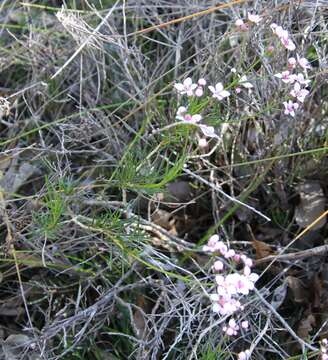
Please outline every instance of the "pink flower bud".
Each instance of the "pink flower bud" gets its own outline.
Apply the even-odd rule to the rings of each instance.
[[[200,78],[198,81],[198,85],[203,86],[207,85],[206,84],[206,80],[204,78]]]
[[[221,271],[224,269],[224,265],[222,261],[218,260],[214,262],[213,267],[214,271],[220,272]]]

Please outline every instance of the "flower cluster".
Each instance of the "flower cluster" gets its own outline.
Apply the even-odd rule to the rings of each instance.
[[[310,83],[310,80],[306,78],[307,74],[306,72],[310,67],[309,61],[305,58],[298,55],[296,60],[294,56],[289,58],[287,64],[287,70],[285,70],[280,73],[275,74],[274,76],[280,79],[283,83],[293,85],[293,87],[288,94],[293,98],[283,102],[284,108],[284,114],[289,115],[295,117],[297,111],[300,107],[300,103],[304,102],[306,97],[309,93],[307,87]],[[270,26],[275,35],[277,35],[284,47],[291,51],[293,51],[297,48],[290,38],[288,31],[274,23],[270,25]],[[295,73],[292,72],[299,66],[301,72]]]
[[[283,46],[287,49],[291,51],[293,51],[296,49],[296,45],[294,43],[290,38],[290,36],[287,30],[285,30],[280,26],[274,23],[273,22],[270,26],[270,27],[275,35],[277,35],[281,42]]]
[[[188,107],[184,106],[180,106],[177,111],[176,115],[176,119],[185,123],[190,124],[197,125],[204,135],[212,138],[217,136],[213,127],[199,123],[202,119],[202,115],[197,113],[196,114],[192,114],[188,111]],[[191,98],[201,98],[205,93],[205,87],[207,83],[205,79],[201,78],[195,84],[189,76],[181,83],[175,83],[174,87],[180,95],[185,95]],[[218,100],[222,100],[227,97],[230,96],[230,92],[226,91],[221,83],[218,83],[214,86],[211,85],[207,87],[212,92],[212,97]],[[203,138],[203,143],[207,144],[206,140]]]
[[[231,336],[237,335],[240,329],[247,329],[249,325],[248,321],[244,320],[238,323],[236,319],[236,313],[244,308],[240,301],[240,297],[247,295],[254,289],[256,280],[260,277],[251,271],[251,267],[253,266],[253,262],[250,258],[243,254],[239,254],[234,250],[229,248],[224,242],[220,240],[218,235],[214,235],[210,237],[207,245],[203,246],[203,251],[212,253],[218,256],[212,267],[212,269],[215,274],[216,292],[209,295],[212,302],[212,310],[217,313],[223,316],[230,316],[228,323],[224,325],[222,330],[226,335]],[[224,259],[232,263],[243,264],[243,268],[241,272],[229,272],[225,266]],[[242,360],[250,358],[250,350],[245,350],[238,354],[238,359]]]
[[[247,349],[243,351],[238,354],[238,360],[246,360],[250,359],[251,353],[252,352],[248,349]]]
[[[247,16],[250,23],[258,24],[260,23],[262,19],[259,15],[248,12]],[[243,21],[245,20],[241,19],[237,19],[235,22],[235,26],[240,30],[243,31],[247,31],[248,29],[248,24]]]
[[[321,360],[328,360],[328,340],[325,338],[321,340],[320,347],[321,356]]]

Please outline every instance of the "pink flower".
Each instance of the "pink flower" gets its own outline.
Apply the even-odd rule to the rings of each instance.
[[[201,97],[204,93],[204,88],[203,88],[206,84],[206,80],[202,78],[201,77],[198,81],[198,85],[195,91],[195,95],[198,97]]]
[[[218,252],[219,251],[222,255],[225,255],[227,253],[228,249],[226,245],[221,241],[220,241],[216,244],[216,248]]]
[[[198,86],[195,91],[195,95],[198,97],[201,97],[204,93],[203,87],[199,86]]]
[[[199,114],[197,114],[191,115],[187,113],[187,108],[183,106],[182,106],[178,108],[176,116],[176,119],[180,120],[186,123],[191,123],[195,124],[202,120],[202,116]]]
[[[287,102],[283,102],[284,108],[285,108],[284,113],[285,115],[289,115],[293,117],[295,117],[295,112],[299,107],[299,105],[296,101],[294,104],[294,102],[290,100]]]
[[[223,86],[222,83],[218,83],[214,86],[216,87],[210,86],[208,87],[209,89],[212,93],[213,94],[212,97],[216,98],[219,100],[221,100],[225,98],[226,97],[230,96],[230,92],[226,91]]]
[[[248,19],[249,21],[254,23],[257,24],[263,19],[259,16],[260,15],[250,13],[249,11],[248,13]]]
[[[235,252],[233,249],[229,249],[224,255],[224,257],[228,259],[229,258],[230,258],[234,257],[236,253]]]
[[[309,61],[306,58],[302,57],[304,58],[300,58],[297,54],[297,59],[298,63],[303,69],[304,70],[311,68]]]
[[[309,91],[305,89],[302,89],[300,84],[297,81],[294,86],[294,88],[290,93],[290,95],[296,98],[297,98],[297,100],[303,103],[305,99],[305,98],[309,93]]]
[[[292,70],[293,69],[296,67],[297,62],[295,58],[294,57],[290,57],[288,60],[288,69]]]
[[[219,314],[223,316],[227,315],[231,315],[237,311],[242,309],[242,307],[239,301],[228,297],[220,296],[217,294],[211,294],[210,297],[213,303],[212,305],[212,309],[214,312]]]
[[[241,326],[243,329],[247,329],[249,326],[249,322],[246,320],[241,322]]]
[[[289,37],[285,38],[287,37],[280,37],[281,42],[285,48],[291,51],[294,51],[296,49],[296,45],[293,42]]]
[[[219,272],[223,270],[224,269],[224,265],[222,261],[218,260],[214,262],[213,267],[214,271]]]
[[[208,246],[213,247],[217,244],[219,240],[219,236],[216,234],[214,235],[213,235],[209,238],[208,242]]]
[[[239,262],[241,260],[241,256],[239,254],[235,254],[233,258],[235,260],[233,261]]]
[[[253,262],[252,259],[249,258],[245,255],[241,255],[241,257],[240,257],[243,262],[244,262],[245,266],[251,267],[253,266]]]
[[[274,34],[278,36],[281,42],[285,48],[291,51],[295,50],[296,48],[295,44],[292,41],[289,36],[289,34],[287,30],[285,30],[280,26],[274,23],[273,22],[270,26]]]
[[[177,111],[176,118],[176,119],[181,120],[183,121],[184,119],[184,117],[187,112],[187,108],[183,106],[180,106]]]
[[[194,95],[194,91],[197,87],[197,84],[193,84],[192,79],[189,77],[182,82],[184,83],[178,83],[174,84],[175,89],[182,95],[185,94],[187,94],[187,96],[192,96]]]
[[[248,29],[248,25],[244,23],[245,22],[241,19],[237,19],[235,22],[235,26],[241,30],[242,31],[247,31]]]
[[[236,90],[237,95],[238,94],[242,91],[240,87],[236,87],[235,92]]]
[[[249,349],[248,349],[244,351],[243,351],[238,354],[238,360],[246,360],[250,359],[251,353]]]
[[[304,75],[302,73],[298,73],[296,76],[296,74],[292,74],[290,77],[292,81],[290,82],[292,83],[296,81],[297,82],[302,85],[308,86],[308,85],[310,82],[310,80],[304,78]]]
[[[276,77],[280,79],[285,83],[289,83],[294,82],[294,79],[290,73],[290,71],[286,70],[288,71],[283,71],[282,73],[278,73],[274,75]]]
[[[223,330],[226,334],[230,336],[239,334],[238,333],[239,327],[234,319],[230,319],[228,323],[228,326],[224,326],[223,329]]]
[[[219,237],[217,234],[213,235],[209,238],[207,245],[203,246],[203,251],[204,251],[214,252],[219,251],[224,245],[226,249],[226,247],[222,241],[219,241]]]
[[[258,280],[259,276],[258,274],[254,273],[252,273],[250,267],[246,266],[245,266],[244,270],[244,274],[248,280],[254,283]]]

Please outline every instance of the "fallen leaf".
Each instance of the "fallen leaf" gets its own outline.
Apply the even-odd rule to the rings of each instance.
[[[6,193],[14,193],[37,171],[37,167],[26,162],[20,165],[17,170],[16,166],[11,166],[8,170],[0,180],[0,187],[6,196]]]
[[[286,297],[287,291],[288,286],[286,281],[283,282],[283,283],[274,290],[271,302],[271,306],[275,309],[277,310],[282,304],[284,301]]]
[[[308,338],[313,329],[313,327],[315,324],[315,318],[313,314],[311,313],[301,320],[298,326],[297,331],[297,335],[303,339],[304,339]]]
[[[261,259],[274,254],[274,252],[270,245],[267,244],[261,241],[256,240],[252,240],[252,245],[256,252],[256,259]]]
[[[297,186],[297,190],[300,196],[300,202],[295,209],[295,219],[297,223],[301,228],[305,228],[314,222],[325,210],[325,197],[319,181],[308,181]],[[326,223],[326,218],[322,218],[319,222],[312,227],[312,230],[321,229]]]
[[[151,215],[151,219],[153,223],[160,226],[166,230],[171,234],[173,235],[177,235],[176,227],[175,224],[176,220],[174,216],[169,212],[164,210],[158,209]]]
[[[2,348],[5,356],[5,360],[16,360],[21,359],[21,356],[25,348],[31,343],[31,339],[27,336],[22,334],[13,334],[8,336],[6,340],[4,342]]]
[[[286,279],[288,286],[291,290],[293,296],[293,300],[297,303],[305,303],[309,301],[308,291],[302,281],[296,277],[292,276],[288,276]]]

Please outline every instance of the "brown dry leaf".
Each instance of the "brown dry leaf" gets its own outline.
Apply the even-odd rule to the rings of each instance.
[[[8,155],[4,154],[1,154],[0,157],[0,171],[4,171],[9,167],[12,160],[12,157]]]
[[[173,235],[177,235],[176,225],[175,227],[176,220],[174,216],[169,212],[164,210],[158,209],[151,215],[151,219],[155,224],[160,226],[166,230],[171,234]]]
[[[274,254],[274,252],[270,245],[267,244],[261,241],[255,240],[252,241],[252,246],[253,246],[256,252],[256,259],[261,259]]]
[[[138,306],[134,312],[133,313],[133,322],[134,328],[136,335],[139,339],[145,339],[149,331],[149,329],[146,322],[145,315],[146,313],[151,311],[149,302],[146,300],[144,296],[140,295],[137,299],[137,306]]]
[[[0,188],[2,188],[5,195],[8,193],[15,193],[37,170],[37,167],[26,162],[21,164],[17,169],[13,164],[4,175],[0,180]]]
[[[325,210],[325,197],[319,181],[308,181],[297,186],[297,190],[300,195],[301,201],[295,209],[295,219],[297,223],[301,228],[305,228],[314,222]],[[316,225],[312,227],[312,230],[320,229],[322,227],[326,224],[326,218],[322,218]]]
[[[308,292],[302,281],[296,277],[292,276],[288,276],[286,279],[288,286],[291,290],[293,296],[293,300],[297,303],[305,303],[310,300],[309,299]]]
[[[298,326],[297,331],[297,335],[303,339],[309,338],[308,337],[312,331],[315,324],[316,323],[314,315],[311,312],[310,314],[301,320]]]

